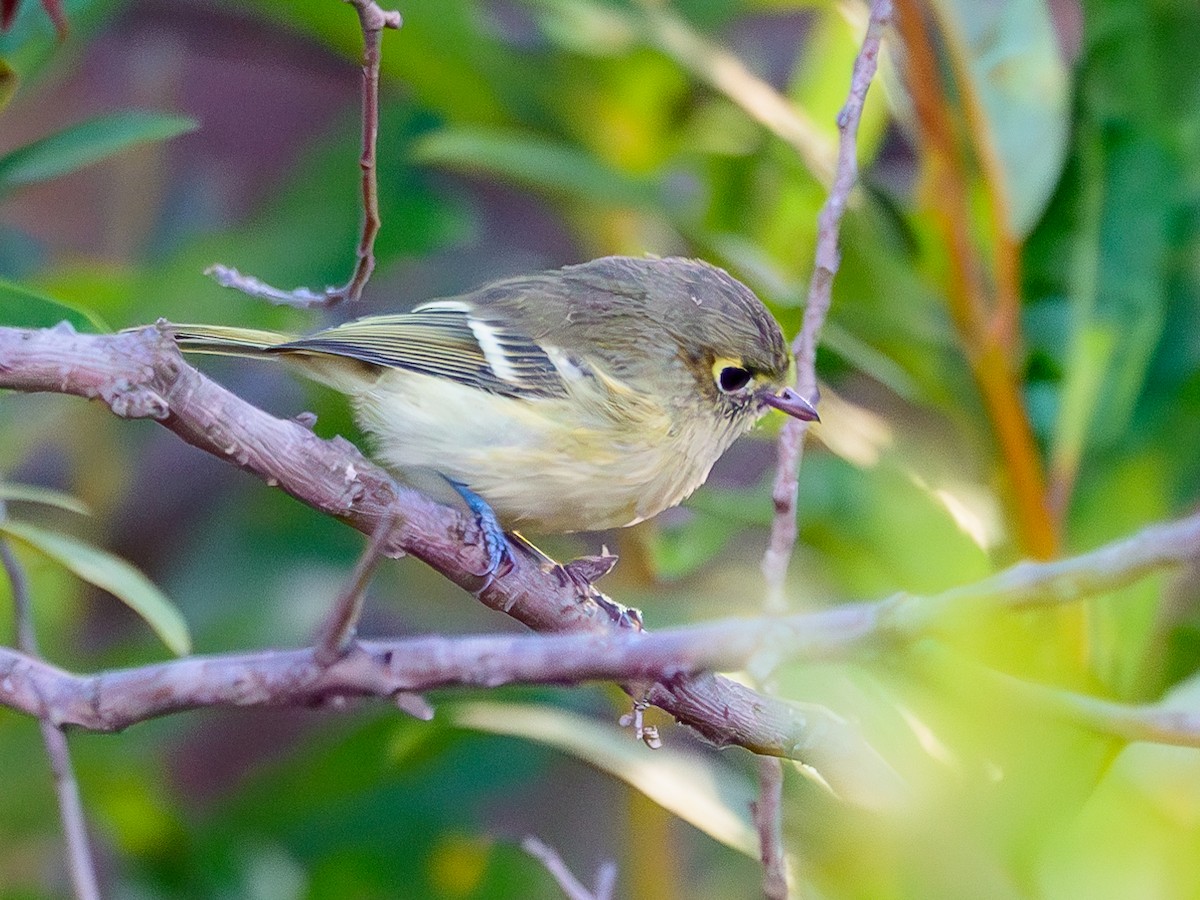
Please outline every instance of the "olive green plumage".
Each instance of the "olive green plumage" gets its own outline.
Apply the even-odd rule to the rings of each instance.
[[[485,499],[505,527],[559,532],[627,526],[676,504],[703,482],[718,456],[772,405],[804,418],[816,418],[809,406],[785,390],[792,359],[777,323],[750,290],[719,269],[698,260],[608,257],[581,265],[495,282],[468,294],[426,303],[407,313],[366,317],[301,337],[219,326],[170,326],[181,347],[187,351],[285,358],[314,378],[347,394],[381,461],[404,478],[429,488],[431,473],[456,482]]]

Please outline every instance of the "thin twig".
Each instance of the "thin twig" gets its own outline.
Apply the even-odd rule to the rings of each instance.
[[[978,703],[986,691],[992,691],[1045,715],[1127,742],[1149,742],[1175,746],[1200,747],[1200,712],[1189,706],[1173,706],[1171,697],[1155,703],[1130,705],[1033,682],[992,669],[938,644],[923,646],[920,656],[931,676],[971,702]]]
[[[68,855],[68,868],[77,900],[100,900],[99,886],[87,832],[86,823],[77,781],[74,774],[66,738],[59,726],[43,715],[39,723],[51,768]],[[16,558],[7,540],[0,536],[0,562],[9,580],[13,602],[18,648],[29,657],[35,659],[39,656],[33,620],[28,580],[23,567]],[[6,504],[0,499],[0,522],[7,517]]]
[[[890,606],[887,627],[895,634],[911,637],[972,618],[980,613],[1000,608],[1014,610],[1072,604],[1083,598],[1117,590],[1153,572],[1175,565],[1195,562],[1200,556],[1200,513],[1182,519],[1149,526],[1132,535],[1078,556],[1047,562],[1022,562],[976,583],[959,587],[928,597],[897,595],[884,602]]]
[[[50,762],[67,850],[70,874],[77,900],[99,900],[101,895],[78,784],[74,773],[66,737],[61,728],[43,719],[39,725]]]
[[[400,29],[402,22],[399,11],[384,11],[376,3],[365,0],[347,0],[354,5],[359,17],[364,39],[362,82],[362,150],[360,157],[361,185],[364,220],[356,255],[356,267],[350,279],[330,301],[330,305],[342,301],[357,302],[374,268],[373,246],[381,224],[379,212],[376,167],[379,118],[379,82],[381,35],[384,28]]]
[[[379,80],[381,35],[384,28],[399,29],[403,19],[398,11],[386,11],[371,0],[347,0],[358,13],[364,40],[362,75],[362,147],[360,158],[363,222],[356,253],[356,264],[350,279],[341,287],[330,287],[318,292],[302,287],[286,291],[274,287],[253,276],[245,275],[233,268],[217,263],[205,271],[221,285],[276,304],[298,307],[329,307],[358,300],[375,267],[373,248],[380,226],[376,169],[376,153],[379,118]]]
[[[892,15],[892,0],[876,0],[872,4],[867,31],[853,69],[849,96],[838,117],[839,141],[837,168],[833,186],[819,216],[815,263],[801,330],[792,346],[797,362],[797,392],[813,402],[818,396],[815,362],[818,339],[831,302],[832,281],[841,261],[838,245],[841,221],[857,176],[857,131],[867,93],[876,71],[881,41]],[[769,544],[761,565],[767,582],[767,609],[778,612],[785,610],[784,585],[797,534],[796,514],[798,475],[808,423],[790,417],[782,426],[778,444],[778,462],[773,491],[775,511]]]
[[[599,868],[596,875],[596,886],[593,893],[596,900],[611,900],[615,893],[618,871],[617,864],[611,860],[606,860]]]
[[[597,875],[597,882],[595,891],[588,890],[572,873],[555,850],[531,834],[522,840],[521,848],[538,860],[554,879],[569,900],[611,900],[612,890],[615,883],[615,867],[610,863],[603,864]]]
[[[782,838],[782,810],[783,768],[780,759],[769,757],[760,757],[758,761],[759,789],[759,799],[751,804],[754,822],[759,836],[760,856],[763,867],[763,893],[767,900],[787,900],[788,888]]]
[[[0,535],[0,561],[5,571],[10,585],[14,614],[17,648],[33,656],[37,656],[39,652],[33,620],[28,579],[23,566],[17,560],[7,539]],[[0,522],[8,518],[7,505],[4,500],[0,500]]]
[[[816,373],[816,346],[832,300],[832,281],[841,261],[838,246],[841,220],[857,180],[857,134],[866,95],[875,74],[882,37],[892,15],[891,0],[873,0],[867,31],[853,67],[849,95],[838,117],[839,140],[836,167],[828,197],[819,215],[815,263],[802,328],[791,347],[797,362],[797,392],[815,403],[819,395]],[[808,422],[789,419],[782,427],[778,442],[778,460],[773,492],[775,510],[769,543],[761,565],[766,582],[765,607],[768,613],[780,614],[786,611],[785,586],[787,572],[796,541],[798,480]],[[759,766],[759,798],[753,809],[763,866],[763,891],[768,900],[786,900],[788,893],[786,863],[782,846],[782,801],[783,771],[779,761],[763,759]]]
[[[368,544],[326,618],[318,630],[315,645],[316,660],[319,664],[328,665],[345,654],[354,641],[358,622],[361,616],[366,588],[378,564],[384,556],[384,550],[399,517],[398,511],[393,510],[381,518]]]

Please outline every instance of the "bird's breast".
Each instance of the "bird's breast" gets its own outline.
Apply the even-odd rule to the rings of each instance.
[[[745,426],[687,416],[641,397],[612,395],[611,391],[567,398],[518,398],[496,395],[434,377],[392,369],[354,400],[361,425],[373,436],[376,455],[384,465],[409,481],[422,480],[430,471],[464,484],[490,504],[505,527],[548,533],[606,529],[634,524],[680,502],[704,482],[714,462]]]

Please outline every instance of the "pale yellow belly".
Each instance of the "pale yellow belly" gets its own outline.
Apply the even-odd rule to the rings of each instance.
[[[634,524],[680,502],[705,480],[714,461],[737,435],[717,423],[680,430],[660,408],[635,410],[636,424],[617,426],[611,414],[576,402],[555,399],[519,400],[488,394],[441,379],[394,370],[386,373],[374,387],[356,396],[356,411],[363,427],[374,436],[376,457],[388,468],[422,488],[431,486],[430,472],[454,479],[486,499],[505,528],[552,533],[612,528]]]

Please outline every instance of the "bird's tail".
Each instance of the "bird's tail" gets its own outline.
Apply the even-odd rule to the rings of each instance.
[[[292,336],[270,331],[237,327],[170,323],[166,327],[183,352],[248,357],[275,355],[280,345],[294,339]]]
[[[355,395],[371,388],[378,380],[381,371],[379,367],[331,352],[294,346],[295,336],[271,331],[225,326],[168,323],[164,326],[184,352],[227,356],[281,359],[297,368],[308,377],[349,395]]]

